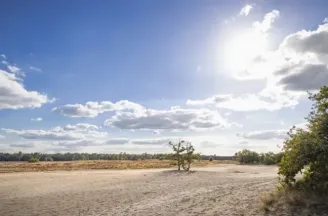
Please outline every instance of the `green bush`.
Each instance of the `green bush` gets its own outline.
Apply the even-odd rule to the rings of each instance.
[[[317,94],[310,94],[309,99],[314,102],[312,110],[306,119],[308,124],[307,125],[307,130],[294,127],[288,132],[289,137],[284,143],[283,150],[285,151],[279,166],[280,181],[284,187],[290,186],[312,191],[323,194],[328,193],[328,86],[323,86]],[[298,180],[294,179],[299,172],[303,172],[303,177]]]
[[[243,150],[236,153],[235,155],[236,161],[240,162],[242,164],[251,164],[258,163],[260,160],[260,156],[257,152],[251,151],[247,149],[243,149]]]
[[[282,157],[283,157],[283,152],[277,153],[276,154],[272,152],[262,153],[259,154],[259,153],[246,149],[243,150],[236,153],[235,152],[235,157],[236,161],[242,164],[260,164],[271,165],[276,164],[280,162]]]
[[[276,164],[275,158],[268,155],[266,155],[263,160],[263,164],[267,165],[271,165]]]
[[[39,159],[37,158],[33,158],[33,157],[29,159],[28,162],[31,163],[35,163],[39,162]]]

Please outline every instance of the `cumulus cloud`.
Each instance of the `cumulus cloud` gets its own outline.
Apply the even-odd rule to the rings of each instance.
[[[2,54],[0,55],[5,61],[7,59],[6,55]]]
[[[287,131],[289,130],[264,130],[262,131],[255,131],[244,133],[237,133],[236,135],[241,138],[252,140],[261,140],[278,139],[285,139],[287,136]]]
[[[328,83],[328,23],[323,23],[313,30],[302,30],[291,34],[285,37],[276,50],[259,53],[255,56],[251,60],[244,69],[238,72],[238,74],[232,73],[233,78],[245,80],[250,79],[262,79],[266,84],[263,90],[256,93],[237,95],[217,95],[199,100],[188,100],[187,105],[210,106],[214,105],[218,108],[224,108],[237,111],[246,111],[266,109],[271,111],[286,108],[293,108],[297,105],[300,98],[306,95],[306,91],[315,91]],[[265,15],[263,21],[254,23],[253,27],[258,32],[266,37],[266,32],[272,28],[272,24],[279,15],[279,11],[275,10]]]
[[[137,110],[141,108],[142,107],[138,104],[126,100],[122,100],[115,103],[113,103],[110,101],[94,102],[90,101],[83,105],[84,104],[68,104],[61,107],[54,107],[53,111],[61,113],[62,115],[76,118],[83,117],[93,118],[105,112],[108,112],[124,110]]]
[[[287,71],[288,75],[283,77],[278,83],[278,84],[283,86],[284,89],[294,91],[311,91],[319,89],[322,86],[327,85],[328,81],[328,68],[326,64],[320,63],[319,64],[305,63],[291,69]]]
[[[47,96],[36,91],[30,91],[26,90],[21,82],[21,79],[16,76],[16,74],[7,72],[3,70],[0,70],[0,109],[10,109],[29,108],[33,108],[40,107],[44,104],[52,101]]]
[[[327,67],[328,63],[328,23],[320,24],[317,29],[308,31],[306,30],[302,30],[287,36],[282,42],[276,51],[264,53],[256,58],[262,60],[260,61],[254,59],[253,63],[245,71],[244,76],[250,78],[263,78],[267,79],[267,91],[273,91],[277,89],[281,89],[286,92],[287,91],[296,95],[306,91],[318,90],[322,86],[327,84],[328,80],[328,71]]]
[[[305,30],[299,31],[290,35],[285,38],[280,47],[280,49],[282,49],[286,51],[294,52],[299,54],[312,53],[319,55],[327,55],[328,53],[328,23],[323,23],[325,24],[319,25],[317,29],[312,31],[307,31]]]
[[[229,124],[222,118],[218,112],[207,109],[185,109],[178,107],[172,107],[167,110],[161,110],[149,109],[143,108],[136,111],[123,111],[117,112],[110,118],[105,121],[105,125],[114,127],[122,129],[135,129],[158,130],[179,130],[202,129],[207,129],[219,127],[225,127]]]
[[[4,136],[0,134],[0,139],[5,139],[5,136]]]
[[[277,18],[279,17],[280,13],[278,10],[274,10],[270,12],[266,14],[265,13],[264,19],[260,22],[261,21],[257,21],[253,23],[253,27],[258,31],[262,33],[267,33],[272,27],[272,25],[276,19]]]
[[[40,117],[36,118],[31,118],[31,121],[38,122],[44,120]]]
[[[200,129],[205,129],[230,126],[225,119],[222,118],[218,112],[207,109],[186,109],[178,107],[172,107],[169,109],[163,110],[149,109],[139,104],[124,100],[114,103],[109,101],[95,102],[88,102],[84,105],[80,104],[70,104],[54,108],[53,111],[58,112],[66,116],[75,117],[95,117],[104,112],[113,112],[113,116],[105,121],[105,125],[122,129],[127,129],[131,130],[138,129],[153,130],[156,135],[161,130],[177,130]]]
[[[253,8],[253,6],[251,5],[247,4],[240,10],[239,15],[242,16],[248,16],[251,11]]]

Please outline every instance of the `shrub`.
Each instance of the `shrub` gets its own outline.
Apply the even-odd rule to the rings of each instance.
[[[284,155],[279,165],[279,173],[281,176],[280,180],[283,187],[290,186],[303,190],[314,191],[319,194],[328,194],[328,114],[328,86],[323,86],[317,94],[309,94],[309,99],[313,101],[312,110],[306,119],[308,123],[307,126],[307,130],[294,127],[288,132],[289,138],[284,143],[283,149],[284,151]],[[296,180],[294,177],[305,169],[304,175],[300,180]]]
[[[212,156],[211,158],[210,156],[209,161],[213,161]]]
[[[267,165],[271,165],[276,164],[276,162],[274,158],[275,157],[273,157],[266,155],[265,157],[264,155],[263,164]]]
[[[28,162],[31,163],[35,163],[39,162],[39,159],[37,158],[33,158],[33,157],[29,159]]]

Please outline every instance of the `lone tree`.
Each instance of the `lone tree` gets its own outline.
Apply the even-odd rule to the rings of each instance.
[[[178,170],[181,170],[181,165],[184,170],[188,171],[190,170],[190,166],[193,161],[193,160],[198,158],[198,154],[194,154],[195,149],[194,148],[191,144],[190,142],[187,142],[183,140],[180,140],[176,143],[174,143],[170,141],[169,144],[173,150],[174,152],[173,156],[173,160],[176,160],[177,162]]]
[[[281,182],[286,186],[290,186],[307,190],[313,191],[324,194],[328,194],[328,86],[323,86],[317,94],[309,94],[309,99],[314,102],[311,111],[306,119],[307,121],[307,128],[306,130],[294,127],[288,132],[289,138],[284,143],[283,149],[284,151],[284,155],[279,165],[279,173],[281,176]],[[305,168],[304,174],[302,179],[296,180],[295,176]]]

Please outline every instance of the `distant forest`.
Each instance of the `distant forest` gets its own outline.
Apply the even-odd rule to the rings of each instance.
[[[36,158],[40,161],[67,161],[90,160],[146,160],[153,159],[164,160],[168,160],[172,159],[173,154],[150,154],[146,153],[138,154],[130,154],[123,152],[118,154],[102,153],[55,153],[51,154],[43,153],[27,153],[20,152],[16,153],[0,153],[0,161],[28,161],[32,158]],[[199,156],[201,160],[208,160],[211,158],[214,160],[232,160],[235,158],[232,156],[200,155]]]

